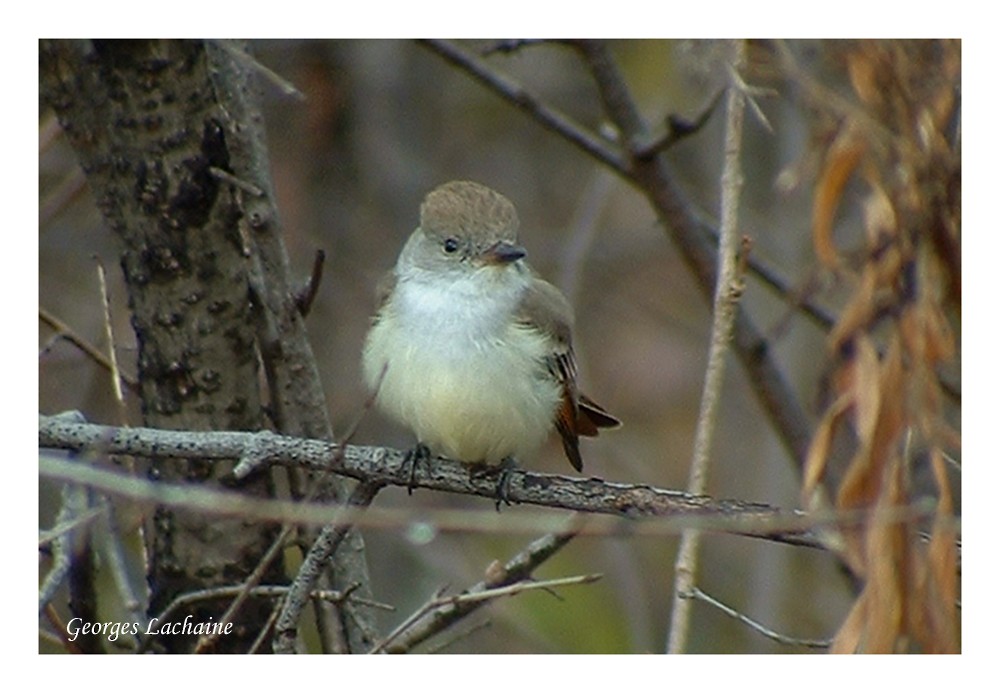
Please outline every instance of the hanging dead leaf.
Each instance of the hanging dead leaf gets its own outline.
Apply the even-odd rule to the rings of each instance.
[[[836,505],[841,510],[861,508],[873,502],[878,492],[880,471],[872,466],[879,461],[872,458],[873,440],[878,421],[881,402],[879,387],[879,360],[874,346],[869,338],[863,336],[856,339],[852,371],[851,398],[854,428],[858,441],[857,450],[850,463],[838,490]]]
[[[894,334],[890,339],[881,363],[878,386],[882,405],[880,410],[876,429],[873,433],[872,442],[873,455],[878,459],[888,460],[893,458],[902,440],[907,426],[908,386],[899,339]]]
[[[847,63],[848,73],[852,86],[862,102],[872,105],[881,99],[884,95],[880,86],[877,73],[877,63],[871,49],[876,47],[872,44],[860,45],[858,50],[851,51],[848,55]]]
[[[908,561],[908,544],[906,540],[906,525],[897,514],[904,507],[907,494],[901,455],[896,454],[878,465],[884,476],[880,485],[878,499],[865,527],[866,539],[866,558],[868,566],[866,589],[870,591],[865,627],[865,651],[871,653],[895,653],[905,632],[905,608],[907,593],[906,565]]]
[[[866,447],[870,446],[879,420],[879,412],[881,403],[880,392],[880,365],[877,349],[869,336],[862,334],[855,341],[853,396],[854,404],[854,418],[855,430],[861,446]]]
[[[938,447],[930,452],[930,459],[939,495],[933,528],[927,552],[926,582],[919,602],[927,612],[926,618],[928,625],[925,647],[928,651],[954,653],[959,651],[959,628],[957,608],[958,598],[958,569],[957,530],[954,516],[954,505],[943,454]]]
[[[856,168],[865,150],[864,143],[852,127],[847,127],[840,134],[829,149],[815,189],[813,209],[813,238],[816,255],[822,264],[829,269],[836,269],[840,264],[838,251],[833,239],[834,220],[845,186]]]
[[[860,651],[867,607],[868,593],[866,587],[855,601],[850,610],[847,617],[834,637],[830,650],[831,654],[853,654]]]
[[[852,296],[841,312],[838,320],[830,332],[828,339],[831,349],[835,352],[855,334],[865,328],[870,322],[877,307],[876,298],[876,284],[877,278],[874,272],[866,268],[862,274],[860,283]]]
[[[804,467],[802,498],[803,506],[810,509],[812,505],[811,499],[814,491],[822,479],[829,455],[833,434],[841,419],[850,404],[851,399],[849,395],[842,395],[828,408],[816,429],[809,447]]]

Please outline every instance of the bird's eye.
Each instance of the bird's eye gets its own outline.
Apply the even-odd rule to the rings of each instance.
[[[459,247],[459,243],[457,239],[452,237],[449,237],[444,241],[443,248],[446,253],[451,254],[457,251]]]

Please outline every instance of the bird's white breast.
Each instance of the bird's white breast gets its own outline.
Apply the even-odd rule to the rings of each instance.
[[[464,461],[496,463],[508,456],[522,457],[537,448],[549,434],[560,395],[559,386],[547,373],[544,361],[554,347],[544,334],[513,322],[512,313],[525,284],[521,281],[483,282],[483,275],[471,275],[452,282],[400,281],[368,337],[364,355],[365,379],[373,389],[384,371],[376,400],[380,409],[407,426],[436,453]]]

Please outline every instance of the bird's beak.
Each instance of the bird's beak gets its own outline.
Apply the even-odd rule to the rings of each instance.
[[[483,252],[483,257],[485,264],[496,265],[504,265],[512,263],[526,256],[526,251],[522,246],[502,241],[501,240]]]

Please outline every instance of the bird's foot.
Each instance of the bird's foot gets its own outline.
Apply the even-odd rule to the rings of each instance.
[[[431,454],[429,448],[422,443],[418,443],[414,448],[408,451],[403,461],[402,468],[405,474],[408,469],[408,478],[407,491],[411,496],[416,485],[416,470],[419,465],[426,465],[430,462]]]
[[[499,513],[502,504],[513,505],[510,496],[510,484],[512,473],[519,469],[516,459],[512,457],[505,457],[499,466],[485,465],[477,465],[472,472],[473,477],[496,476],[497,480],[495,489],[496,509]]]

